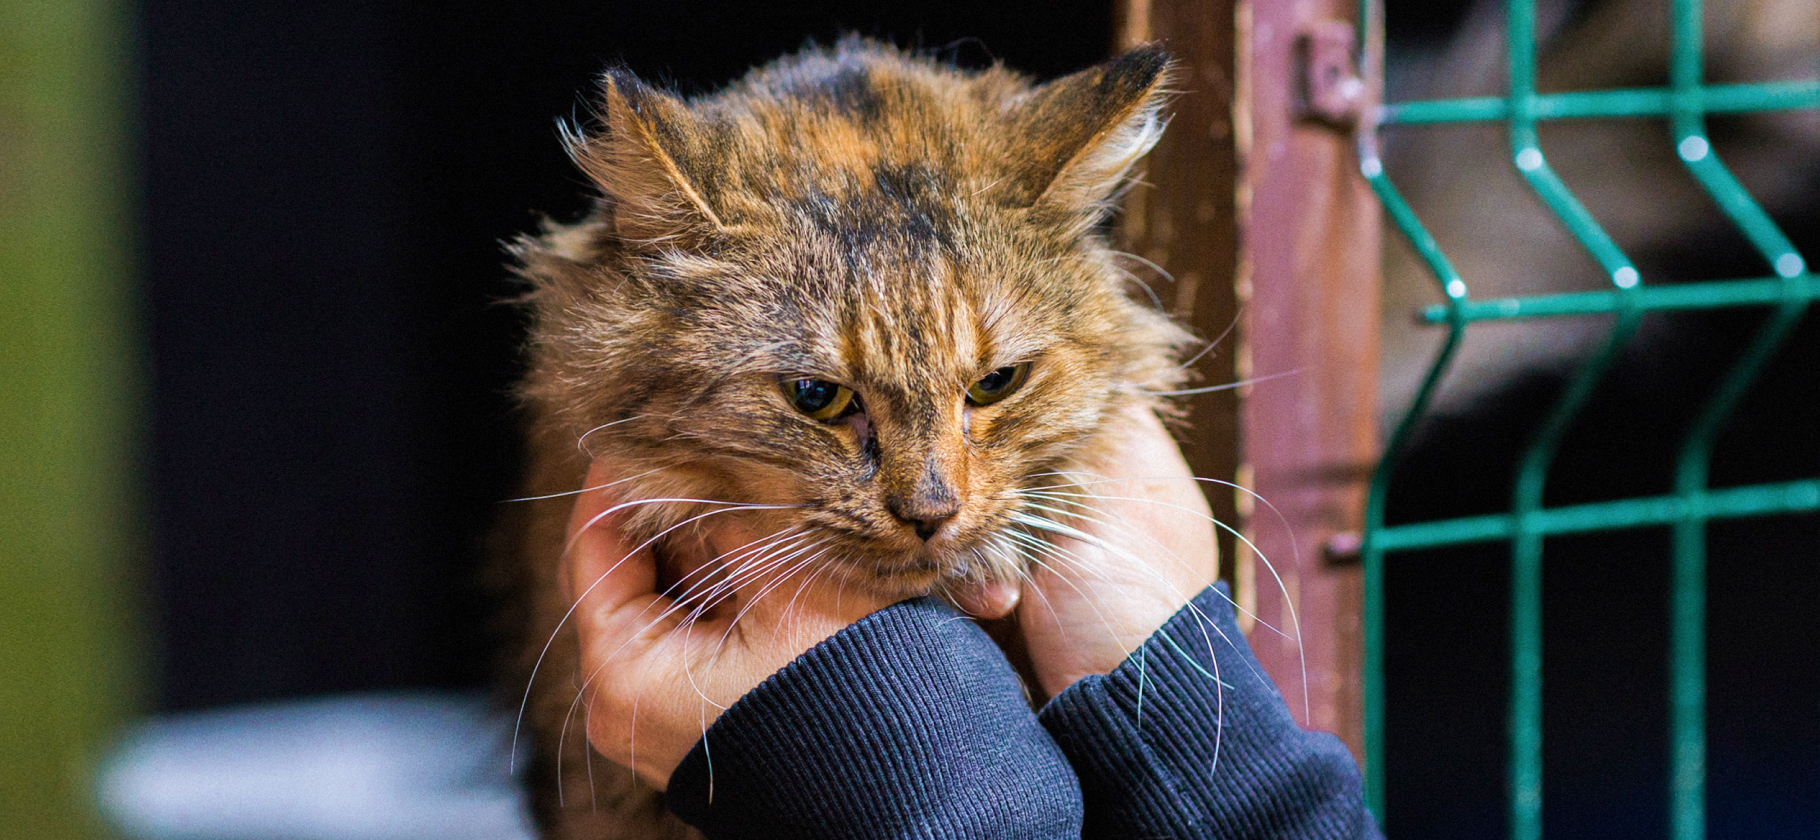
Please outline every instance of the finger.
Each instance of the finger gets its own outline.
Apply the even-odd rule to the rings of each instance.
[[[1155,412],[1144,410],[1133,415],[1126,447],[1126,456],[1110,466],[1109,476],[1119,478],[1152,479],[1143,483],[1153,486],[1152,492],[1185,507],[1206,509],[1206,502],[1178,445]]]
[[[1217,577],[1218,549],[1209,505],[1179,447],[1155,413],[1145,410],[1131,414],[1122,456],[1104,469],[1108,478],[1123,479],[1093,488],[1100,495],[1127,499],[1112,501],[1108,512],[1137,531],[1159,541],[1170,548],[1158,559],[1168,574],[1191,595]]]
[[[619,527],[626,517],[624,512],[615,510],[616,498],[605,488],[580,493],[571,512],[566,549],[561,559],[560,579],[571,601],[587,601],[593,610],[613,611],[634,601],[641,601],[655,595],[657,572],[653,552],[626,539]],[[596,460],[591,467],[584,486],[603,488],[618,476],[605,460]]]
[[[969,616],[979,619],[998,619],[1010,614],[1017,606],[1022,596],[1022,586],[1016,581],[988,580],[983,582],[962,584],[951,589],[949,594],[956,606]]]

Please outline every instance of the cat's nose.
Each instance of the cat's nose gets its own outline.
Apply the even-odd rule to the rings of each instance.
[[[944,459],[934,452],[926,452],[911,458],[886,458],[881,481],[885,505],[895,518],[914,529],[922,540],[927,541],[937,536],[946,522],[954,518],[963,508],[964,486],[964,469],[955,469],[954,458]]]
[[[903,504],[896,500],[890,500],[887,505],[895,517],[906,524],[911,526],[922,540],[927,541],[935,536],[945,523],[953,519],[959,512],[959,502],[943,505],[933,505]]]

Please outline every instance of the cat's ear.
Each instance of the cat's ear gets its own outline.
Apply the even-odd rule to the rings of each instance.
[[[621,241],[635,247],[688,246],[721,231],[723,226],[688,169],[689,138],[696,128],[696,119],[682,102],[643,83],[628,71],[617,69],[608,71],[603,79],[603,102],[599,117],[605,131],[589,136],[571,132],[564,137],[572,159],[605,193],[616,233]]]
[[[1162,115],[1170,58],[1159,45],[1143,45],[1104,63],[1042,85],[1030,92],[1014,111],[1013,174],[1024,200],[1033,208],[1045,208],[1097,220],[1133,165],[1159,140],[1167,119]]]

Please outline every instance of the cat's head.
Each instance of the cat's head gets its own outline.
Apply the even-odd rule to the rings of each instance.
[[[524,391],[543,416],[594,457],[613,458],[631,498],[685,498],[793,507],[744,513],[769,532],[806,533],[824,562],[897,594],[925,591],[943,580],[1003,579],[1015,573],[1015,553],[999,535],[1026,504],[1019,491],[1047,484],[1124,409],[1149,406],[1181,377],[1174,356],[1187,339],[1167,318],[1127,296],[1132,283],[1096,230],[1132,166],[1160,134],[1166,54],[1149,47],[1038,87],[1001,68],[969,73],[861,40],[781,60],[712,96],[683,101],[620,71],[607,74],[596,128],[569,136],[571,153],[603,196],[591,218],[520,243],[523,272],[533,283],[532,371]],[[649,530],[706,507],[669,503],[642,512]]]

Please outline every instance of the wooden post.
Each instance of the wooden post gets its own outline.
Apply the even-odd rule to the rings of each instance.
[[[1134,258],[1131,269],[1150,282],[1159,299],[1201,336],[1219,343],[1197,360],[1198,387],[1236,382],[1238,309],[1233,282],[1238,251],[1237,192],[1237,153],[1233,123],[1234,1],[1125,0],[1117,9],[1120,49],[1161,40],[1176,60],[1170,126],[1146,160],[1144,183],[1128,195],[1122,222],[1123,239]],[[1221,390],[1187,397],[1192,432],[1182,439],[1187,460],[1197,475],[1232,482],[1239,468],[1239,396],[1235,390]],[[1238,523],[1239,511],[1231,488],[1204,484],[1214,516],[1224,523]],[[1221,558],[1233,558],[1237,540],[1224,531],[1220,535]],[[1222,561],[1222,575],[1231,579],[1231,563]]]
[[[1174,122],[1146,170],[1151,189],[1134,192],[1125,229],[1134,252],[1175,275],[1174,285],[1157,289],[1206,338],[1232,333],[1199,364],[1204,384],[1250,382],[1236,389],[1197,396],[1190,405],[1195,432],[1185,448],[1198,475],[1235,481],[1260,496],[1211,488],[1215,515],[1236,523],[1258,550],[1222,541],[1237,601],[1258,620],[1248,631],[1254,648],[1299,720],[1310,727],[1336,732],[1362,757],[1360,575],[1341,543],[1360,529],[1365,483],[1377,453],[1376,412],[1379,216],[1375,201],[1357,171],[1350,122],[1376,102],[1376,81],[1352,79],[1352,0],[1124,0],[1119,34],[1125,45],[1161,39],[1184,64]],[[1310,72],[1334,63],[1337,49],[1340,73]]]

